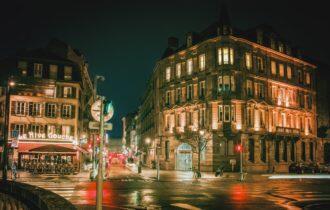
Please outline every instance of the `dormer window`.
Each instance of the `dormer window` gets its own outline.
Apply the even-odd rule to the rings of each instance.
[[[284,46],[280,41],[279,44],[278,48],[279,52],[283,53],[284,51]]]
[[[34,77],[37,78],[41,78],[42,77],[42,73],[43,65],[38,63],[35,63],[34,66]]]
[[[23,61],[19,61],[18,63],[18,67],[20,70],[22,76],[27,76],[27,62]]]
[[[273,49],[275,49],[275,42],[274,38],[270,38],[270,47]]]
[[[201,54],[203,55],[199,55],[199,67],[201,71],[204,71],[205,69],[205,54]]]
[[[192,45],[192,35],[188,35],[187,38],[187,47],[191,47]]]
[[[177,63],[176,66],[176,77],[179,78],[181,77],[181,63]]]
[[[258,30],[257,33],[257,43],[261,45],[263,44],[263,32],[260,30]]]
[[[64,69],[64,80],[71,80],[72,78],[72,67],[70,66],[65,66]]]

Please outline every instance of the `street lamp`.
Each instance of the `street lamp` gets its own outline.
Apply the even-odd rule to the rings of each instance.
[[[2,178],[3,180],[7,180],[8,161],[8,146],[9,128],[9,119],[10,101],[10,94],[11,88],[15,86],[15,80],[14,82],[13,78],[9,78],[7,82],[7,86],[5,92],[6,92],[5,109],[5,113],[4,137],[4,141],[2,157]]]

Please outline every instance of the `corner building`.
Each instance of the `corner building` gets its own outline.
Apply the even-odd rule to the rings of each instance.
[[[36,161],[40,161],[49,163],[66,161],[74,164],[77,171],[81,168],[83,160],[88,154],[84,148],[86,143],[84,140],[88,134],[88,129],[87,124],[89,120],[88,103],[92,95],[92,85],[88,71],[88,64],[81,53],[65,43],[54,39],[44,48],[18,52],[16,55],[8,57],[0,61],[0,68],[4,73],[1,77],[1,82],[5,83],[9,80],[14,81],[15,85],[10,89],[9,108],[9,131],[8,129],[9,156],[10,162],[13,160],[17,161],[20,168],[24,168],[27,163],[31,163]],[[0,97],[1,112],[0,119],[0,127],[4,129],[5,103],[6,94],[2,93]],[[12,142],[17,142],[14,146]]]
[[[184,44],[179,47],[177,38],[171,37],[168,41],[168,46],[162,58],[157,62],[140,110],[149,110],[142,113],[141,126],[149,128],[141,131],[141,139],[152,138],[152,142],[141,146],[147,157],[146,163],[150,164],[156,157],[155,152],[156,146],[160,147],[160,165],[162,169],[181,170],[190,170],[197,165],[198,156],[196,150],[190,142],[199,135],[199,131],[203,130],[203,137],[207,143],[206,147],[201,153],[201,171],[214,171],[220,165],[224,165],[227,170],[239,170],[239,155],[235,149],[236,145],[243,144],[243,167],[246,172],[287,172],[289,165],[293,162],[309,163],[319,161],[321,157],[319,155],[322,147],[316,139],[316,107],[315,76],[316,66],[303,60],[298,50],[292,47],[269,26],[263,25],[245,31],[233,30],[226,9],[222,8],[219,20],[212,24],[200,33],[188,33]]]

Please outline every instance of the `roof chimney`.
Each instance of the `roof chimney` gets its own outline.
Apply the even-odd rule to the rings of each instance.
[[[222,3],[221,5],[219,18],[218,35],[231,35],[232,33],[232,29],[229,16],[228,13],[227,7],[225,3]]]

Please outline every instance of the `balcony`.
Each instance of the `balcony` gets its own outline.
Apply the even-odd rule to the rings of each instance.
[[[291,135],[300,135],[300,130],[295,128],[280,127],[276,127],[276,133]]]

